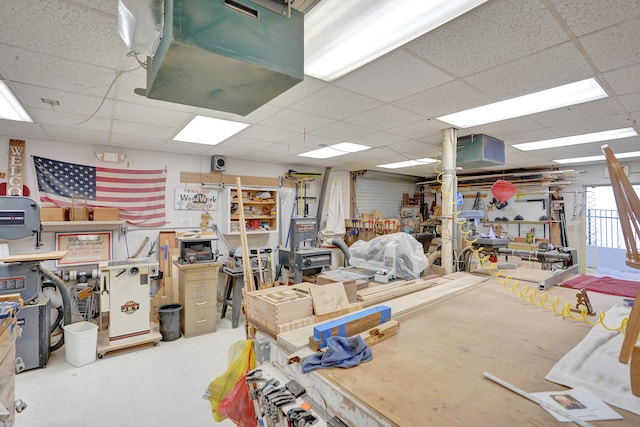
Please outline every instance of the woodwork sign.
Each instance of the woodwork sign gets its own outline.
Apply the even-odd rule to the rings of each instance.
[[[6,190],[6,196],[23,196],[23,180],[24,158],[25,140],[20,140],[10,139],[9,147],[8,166]]]
[[[175,204],[174,209],[179,210],[194,210],[203,211],[218,210],[218,190],[213,189],[191,188],[176,188],[175,193]]]
[[[112,249],[112,232],[106,231],[107,232],[84,233],[56,233],[56,250],[61,251],[68,251],[67,255],[56,262],[56,267],[71,265],[97,264],[103,261],[107,261],[111,259]]]

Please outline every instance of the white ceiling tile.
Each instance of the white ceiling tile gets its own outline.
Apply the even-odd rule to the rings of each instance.
[[[337,120],[339,120],[347,118],[376,107],[383,103],[369,97],[362,95],[333,86],[328,86],[310,95],[305,99],[291,105],[290,109]]]
[[[604,1],[582,0],[551,0],[554,6],[575,35],[579,36],[618,24],[632,18],[640,15],[640,1],[636,0],[610,0]]]
[[[627,111],[634,113],[640,112],[640,92],[639,92],[623,96],[620,97],[621,103],[626,107]]]
[[[304,80],[281,94],[270,101],[268,103],[280,107],[288,107],[306,98],[321,89],[327,86],[327,83],[310,76],[305,75]]]
[[[401,141],[405,141],[407,138],[399,135],[395,135],[390,133],[384,132],[377,132],[372,134],[366,135],[362,137],[356,138],[350,142],[376,147],[387,145],[394,144]]]
[[[298,111],[284,109],[262,121],[260,124],[267,126],[298,132],[310,131],[327,125],[334,122],[330,119]]]
[[[607,72],[602,75],[602,79],[619,95],[623,95],[631,93],[640,92],[640,77],[640,65],[636,64],[628,67],[621,68]]]
[[[593,77],[593,71],[588,63],[572,43],[567,42],[533,54],[465,78],[466,82],[497,100],[502,100],[535,92]]]
[[[158,108],[126,102],[119,102],[115,109],[114,119],[119,120],[172,128],[176,131],[180,129],[192,118],[192,114],[185,112],[178,112],[162,108]]]
[[[133,137],[129,134],[124,134],[112,133],[110,137],[110,146],[119,147],[126,150],[128,148],[146,150],[156,150],[163,146],[165,142],[165,140],[140,136]]]
[[[446,24],[405,47],[427,61],[459,77],[465,76],[494,67],[568,40],[568,38],[541,2],[535,1],[494,0],[478,8],[474,13],[468,14]]]
[[[421,118],[420,120],[410,123],[398,126],[387,130],[388,133],[395,134],[411,139],[417,139],[430,138],[435,133],[441,131],[442,127],[441,128],[442,123],[436,120],[432,120]],[[437,139],[441,141],[441,138]]]
[[[273,142],[264,141],[260,141],[234,136],[216,145],[216,147],[228,148],[232,148],[236,151],[250,153],[264,149],[273,145]]]
[[[73,142],[97,144],[109,144],[109,132],[102,132],[78,128],[50,125],[46,127],[45,131],[48,137],[54,141]]]
[[[122,120],[114,120],[112,126],[112,132],[128,134],[134,137],[139,136],[162,139],[171,139],[180,131],[174,127],[166,127],[155,124],[149,124],[139,123]]]
[[[468,84],[461,80],[456,80],[398,101],[394,102],[393,104],[405,109],[419,114],[423,116],[432,118],[489,103],[496,100],[472,87]]]
[[[109,132],[111,127],[111,120],[106,117],[97,115],[88,120],[90,114],[83,114],[69,113],[61,111],[57,111],[57,106],[54,111],[42,104],[41,108],[31,110],[34,114],[34,120],[39,123],[45,125],[62,126],[66,126],[80,130],[84,129],[103,132]]]
[[[386,104],[381,106],[351,117],[344,121],[364,127],[373,125],[376,130],[386,130],[410,123],[412,123],[423,119],[423,117],[417,114],[389,104]]]
[[[374,129],[367,128],[344,122],[338,121],[321,128],[316,129],[311,132],[312,134],[345,141],[351,141],[357,138],[374,133]]]
[[[337,86],[378,99],[388,102],[403,98],[444,83],[453,79],[452,77],[405,51],[400,51],[384,56],[378,60],[362,67],[335,82]],[[386,84],[379,84],[382,80]]]
[[[618,103],[613,99],[609,98],[599,100],[545,112],[539,113],[531,116],[535,121],[546,127],[552,127],[565,124],[587,122],[595,123],[603,120],[607,120],[616,115],[623,115],[624,111]]]
[[[3,12],[0,18],[0,38],[5,44],[22,46],[30,51],[73,60],[83,63],[115,68],[117,64],[117,54],[121,41],[112,35],[117,26],[117,19],[115,15],[94,10],[65,1],[13,0],[3,0]],[[56,25],[46,25],[54,21]],[[93,37],[86,37],[89,33]],[[44,15],[46,20],[41,20]]]
[[[612,27],[580,37],[579,41],[593,60],[598,69],[603,72],[636,64],[639,53],[640,39],[640,27],[636,20],[631,20],[614,27]]]
[[[297,133],[292,131],[281,129],[260,125],[253,125],[236,134],[240,137],[256,140],[259,140],[271,142],[281,142],[295,137]]]

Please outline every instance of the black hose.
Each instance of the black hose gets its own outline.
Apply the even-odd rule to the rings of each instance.
[[[63,281],[56,275],[47,269],[39,265],[40,272],[54,284],[60,293],[63,304],[63,320],[62,324],[67,325],[71,324],[71,302],[69,293]],[[50,346],[50,352],[58,350],[64,343],[64,333],[61,338],[54,346]],[[58,317],[60,318],[60,313],[58,313]]]
[[[330,243],[335,246],[339,248],[343,253],[345,258],[345,266],[349,266],[350,265],[349,261],[350,257],[350,251],[344,240],[335,238],[333,239],[332,239]]]

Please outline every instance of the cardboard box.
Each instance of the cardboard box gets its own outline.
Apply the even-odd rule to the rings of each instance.
[[[93,209],[93,221],[117,221],[119,214],[119,208],[107,208],[97,207]]]
[[[68,221],[69,212],[68,208],[50,207],[40,208],[40,221],[43,222]]]

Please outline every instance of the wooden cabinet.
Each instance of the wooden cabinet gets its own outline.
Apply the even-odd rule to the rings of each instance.
[[[182,306],[182,332],[185,337],[206,333],[215,332],[217,324],[217,280],[220,263],[208,263],[186,264],[175,263],[179,269],[179,301]]]
[[[245,226],[248,233],[258,233],[277,232],[278,226],[278,197],[276,189],[254,188],[248,188],[242,187],[242,201],[244,209]],[[237,189],[233,188],[229,188],[228,192],[229,208],[229,219],[227,225],[227,234],[240,234],[240,226],[239,195]]]

